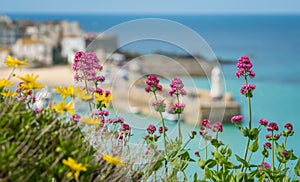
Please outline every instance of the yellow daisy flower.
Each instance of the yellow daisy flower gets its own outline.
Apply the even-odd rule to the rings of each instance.
[[[69,87],[60,86],[62,87],[57,86],[56,88],[55,86],[55,91],[61,95],[63,99],[64,99],[70,96],[71,97],[72,97],[74,92],[74,87],[72,86],[67,86]]]
[[[40,75],[35,75],[32,73],[33,74],[28,74],[25,76],[18,76],[18,78],[22,80],[24,82],[21,86],[21,88],[22,88],[26,90],[36,89],[40,89],[44,87],[41,83],[36,82],[36,81],[39,76]]]
[[[0,88],[3,88],[9,86],[13,84],[13,82],[6,79],[1,79],[0,82]]]
[[[94,93],[95,99],[95,101],[100,102],[105,105],[106,109],[108,106],[108,104],[113,98],[111,93],[108,95],[107,96],[105,91],[101,96],[99,93]]]
[[[100,121],[96,119],[94,119],[90,117],[83,117],[82,119],[81,117],[81,122],[83,122],[87,124],[93,125],[97,125],[100,124]]]
[[[6,91],[2,91],[1,94],[2,96],[7,97],[14,97],[18,94],[15,92],[11,92],[11,90],[9,89]]]
[[[75,87],[74,90],[74,96],[84,101],[86,101],[92,99],[92,96],[87,93],[87,91],[79,87]]]
[[[84,165],[80,163],[76,163],[76,161],[70,157],[68,157],[68,160],[63,159],[63,164],[68,166],[73,170],[75,171],[75,179],[78,180],[79,176],[81,171],[85,171],[87,170],[87,166],[89,165],[85,164],[87,165]],[[68,177],[71,177],[70,173],[68,173]]]
[[[74,111],[73,107],[73,103],[72,101],[67,104],[66,103],[64,100],[63,101],[58,103],[55,105],[53,105],[53,108],[57,113],[62,114],[65,112],[67,112],[71,114],[72,115],[73,115],[75,111]]]
[[[102,159],[103,157],[103,161],[104,160],[109,163],[120,166],[125,166],[125,164],[120,160],[119,156],[115,156],[115,157],[111,155],[103,155]]]
[[[22,65],[23,65],[27,66],[28,64],[27,65],[27,60],[24,60],[22,61],[16,58],[12,58],[11,56],[7,56],[6,60],[4,62],[7,66],[8,67],[14,67],[16,68]]]

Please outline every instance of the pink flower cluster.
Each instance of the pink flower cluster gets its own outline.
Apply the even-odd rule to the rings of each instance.
[[[71,116],[70,119],[72,121],[76,123],[78,123],[80,120],[81,116],[79,114],[75,114]]]
[[[277,123],[274,122],[270,122],[267,127],[267,130],[270,131],[274,131],[274,130],[278,131],[278,127]]]
[[[151,124],[147,127],[146,131],[147,130],[149,134],[153,134],[156,130],[156,127],[152,124]]]
[[[287,123],[284,125],[284,129],[285,128],[290,131],[294,130],[293,129],[293,125],[291,123]]]
[[[165,112],[166,105],[164,101],[165,100],[156,100],[152,102],[152,105],[156,111],[161,112]]]
[[[75,71],[74,79],[77,81],[87,80],[88,81],[98,82],[102,82],[106,79],[105,78],[104,76],[99,76],[96,71],[100,71],[104,68],[99,64],[99,60],[94,52],[87,52],[87,53],[80,51],[81,52],[77,52],[75,55],[73,66],[73,71]]]
[[[18,90],[17,88],[16,93],[18,93],[17,99],[20,101],[26,102],[27,103],[34,104],[37,100],[37,99],[33,93],[33,91],[31,90],[28,91],[23,89],[22,86],[22,84],[25,82],[20,82],[18,85]]]
[[[269,125],[268,124],[268,121],[262,118],[262,119],[259,120],[259,124],[265,126]]]
[[[223,130],[222,123],[220,122],[215,122],[212,128],[212,131],[215,132],[223,132]]]
[[[169,94],[171,96],[175,95],[174,94],[178,96],[181,95],[183,96],[187,94],[184,88],[184,84],[183,84],[181,79],[179,78],[174,78],[170,84],[171,91],[170,89]]]
[[[161,91],[162,89],[162,85],[159,84],[160,81],[156,75],[149,75],[147,78],[146,83],[147,87],[146,85],[145,91],[149,93],[150,92],[154,92],[158,90]]]
[[[265,136],[267,140],[278,140],[280,138],[280,134],[274,134],[272,137],[272,134],[268,134]]]
[[[130,136],[131,134],[131,128],[129,124],[123,123],[122,123],[119,130],[120,130],[121,135]]]
[[[239,77],[243,76],[247,77],[248,75],[250,78],[254,78],[255,76],[255,74],[253,70],[251,70],[252,66],[253,66],[249,58],[250,57],[244,56],[243,56],[238,59],[238,61],[237,66],[238,70],[235,75],[239,78]]]
[[[269,142],[265,142],[267,143],[263,143],[265,144],[263,145],[265,149],[272,149],[272,144]]]
[[[236,115],[238,116],[233,116],[231,119],[231,123],[237,123],[242,121],[243,120],[243,116],[241,115]]]
[[[271,166],[266,162],[262,162],[259,167],[259,170],[270,170],[271,168]]]
[[[163,126],[159,127],[159,133],[162,134],[163,132],[163,127],[161,127]],[[164,126],[164,130],[165,132],[169,130],[168,129],[167,126]]]
[[[210,120],[206,119],[202,120],[200,127],[200,132],[199,132],[202,137],[206,140],[211,140],[212,138],[212,137],[208,132],[208,130],[210,130],[214,132],[223,132],[223,127],[221,122],[215,122],[211,127],[211,123]]]
[[[240,90],[240,92],[241,94],[246,96],[247,97],[252,97],[252,93],[256,87],[256,85],[252,84],[246,84],[242,85],[242,86]]]
[[[171,108],[172,112],[174,113],[181,114],[183,111],[185,107],[185,104],[183,103],[175,103]]]
[[[253,70],[251,70],[252,66],[253,66],[248,56],[243,56],[238,59],[238,61],[237,66],[238,70],[235,75],[239,78],[243,75],[246,80],[246,84],[242,85],[240,92],[241,94],[246,96],[247,97],[252,97],[253,95],[252,93],[256,87],[254,84],[248,84],[247,81],[247,77],[254,78],[255,76],[255,74]]]

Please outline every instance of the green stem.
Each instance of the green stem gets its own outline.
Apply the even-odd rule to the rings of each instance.
[[[250,139],[248,136],[247,142],[244,153],[244,155],[243,159],[246,160],[249,147],[250,143]],[[243,163],[240,171],[243,171],[244,167]]]
[[[89,96],[89,91],[86,79],[85,77],[84,81],[86,90]],[[92,108],[91,103],[89,100],[88,102],[90,113],[92,113]]]
[[[252,127],[252,115],[251,102],[251,98],[250,97],[246,97],[248,98],[248,105],[249,119],[249,129],[253,128]]]
[[[178,132],[180,144],[182,141],[182,136],[180,122],[181,124],[180,118],[181,120],[181,114],[178,113]],[[177,94],[176,93],[177,101],[178,105],[180,103],[179,99],[179,95]]]
[[[161,111],[159,111],[160,116],[162,121],[162,125],[163,137],[164,146],[165,150],[164,149],[165,153],[165,157],[166,157],[165,163],[165,167],[166,179],[168,178],[168,169],[167,162],[168,164],[167,157],[167,144],[166,139],[165,126],[165,122]],[[157,96],[155,92],[153,92],[155,97],[156,102],[158,100]]]
[[[7,79],[8,80],[10,80],[16,68],[17,67],[13,67],[13,68]]]
[[[275,150],[274,152],[275,148],[275,141],[273,137],[274,137],[274,134],[272,130],[272,170],[274,173],[275,167],[274,168],[275,164],[275,158],[274,160],[275,154]]]
[[[247,162],[249,164],[250,161],[253,154],[253,152],[251,152]],[[247,169],[246,167],[244,172],[248,171],[247,170]]]
[[[205,138],[205,158],[207,161],[208,157],[208,153],[207,144],[207,140]]]

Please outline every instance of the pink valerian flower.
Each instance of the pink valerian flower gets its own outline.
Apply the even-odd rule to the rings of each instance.
[[[260,119],[259,122],[260,125],[267,126],[268,125],[268,121],[264,119]]]
[[[118,133],[115,137],[116,139],[123,140],[124,138],[124,136],[119,134]]]
[[[159,133],[162,134],[163,132],[163,127],[161,127],[163,126],[159,127]],[[165,132],[169,130],[168,129],[165,125],[164,127],[164,130]]]
[[[127,123],[122,123],[119,130],[120,130],[121,134],[125,134],[123,135],[127,136],[131,135],[131,129],[130,125],[126,124]]]
[[[212,131],[215,132],[222,132],[223,130],[222,123],[220,122],[215,122],[212,128]]]
[[[239,78],[239,77],[243,76],[247,77],[248,75],[250,78],[254,78],[255,76],[255,74],[253,70],[251,70],[252,66],[253,66],[249,58],[250,57],[244,56],[243,56],[238,59],[238,62],[236,66],[237,66],[238,70],[235,75]]]
[[[203,130],[202,128],[209,128],[210,130],[211,127],[210,122],[211,121],[207,119],[203,119],[201,123],[201,125],[200,129]]]
[[[278,131],[278,127],[277,123],[274,122],[270,122],[267,127],[267,130],[270,131],[274,131],[274,130]]]
[[[70,119],[70,120],[76,122],[74,123],[78,123],[80,120],[81,116],[79,114],[75,114],[71,116]]]
[[[205,130],[200,130],[199,134],[203,136],[207,135],[208,133],[208,131],[204,129]]]
[[[42,112],[42,110],[38,108],[36,108],[32,111],[36,114],[38,114]]]
[[[146,131],[147,130],[149,134],[153,134],[156,130],[156,127],[152,124],[151,124],[147,127]]]
[[[243,116],[241,115],[236,115],[238,116],[233,116],[231,119],[231,123],[237,123],[242,121],[243,120]]]
[[[293,130],[293,125],[291,123],[287,123],[284,125],[284,129],[285,128],[290,131]]]
[[[179,78],[174,78],[170,84],[171,91],[170,89],[169,94],[171,96],[175,95],[174,94],[178,96],[181,95],[183,96],[187,94],[184,88],[184,84],[183,84],[181,79]]]
[[[265,142],[267,143],[263,143],[265,144],[263,145],[265,149],[272,149],[272,144],[269,142]]]
[[[284,157],[288,157],[289,155],[289,153],[287,151],[283,151],[282,154]]]
[[[183,103],[175,103],[171,108],[172,112],[174,113],[181,114],[183,111],[185,107],[185,104]]]
[[[165,100],[156,100],[152,102],[152,105],[156,111],[161,112],[165,112],[166,105],[164,101]]]
[[[252,92],[255,90],[256,86],[257,85],[251,84],[246,84],[242,85],[242,86],[240,90],[240,92],[241,94],[246,96],[247,97],[251,97],[253,96]]]
[[[153,92],[158,91],[156,90],[162,91],[162,85],[159,84],[160,81],[156,75],[149,75],[147,78],[146,82],[146,86],[145,91],[149,93],[149,92]]]
[[[73,71],[75,71],[75,74],[74,79],[77,81],[85,80],[95,82],[102,82],[106,79],[102,76],[97,75],[97,72],[102,71],[103,67],[99,64],[99,60],[94,52],[77,52],[75,55],[73,66]]]
[[[122,117],[118,117],[115,121],[115,123],[124,123],[124,119]]]
[[[275,134],[274,133],[273,138],[271,134],[267,134],[266,137],[267,140],[275,140],[275,141],[279,139],[280,138],[280,134]]]
[[[271,169],[271,166],[266,162],[262,162],[259,167],[259,170],[267,170]]]
[[[94,114],[102,116],[108,116],[109,115],[109,111],[105,110],[99,110],[94,113]]]

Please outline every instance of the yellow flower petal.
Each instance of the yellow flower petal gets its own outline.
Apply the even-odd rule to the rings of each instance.
[[[56,92],[60,94],[62,97],[64,99],[70,96],[71,97],[73,96],[74,88],[75,87],[71,86],[66,87],[62,86],[60,87],[55,87]]]
[[[74,96],[84,101],[86,101],[92,99],[92,96],[88,94],[89,93],[85,90],[79,87],[75,87],[74,90]]]
[[[111,155],[103,155],[102,159],[103,157],[103,161],[104,160],[109,163],[120,166],[125,166],[125,164],[120,160],[119,156],[115,156],[115,157]]]
[[[17,93],[15,92],[11,92],[11,90],[9,89],[7,90],[0,93],[0,94],[5,97],[13,97],[17,96]]]
[[[78,179],[81,171],[85,171],[87,170],[87,166],[89,165],[85,164],[87,165],[83,165],[80,163],[76,163],[76,161],[70,157],[68,157],[68,160],[63,159],[62,163],[67,166],[68,166],[73,170],[75,171],[75,179]],[[68,172],[68,176],[70,175]],[[72,173],[71,177],[73,175]]]
[[[97,125],[101,123],[100,122],[98,119],[94,119],[89,117],[83,117],[82,119],[81,117],[81,122],[83,122],[87,124],[93,125]]]
[[[36,89],[40,89],[44,87],[41,83],[39,83],[36,81],[39,76],[32,73],[33,74],[28,74],[24,76],[19,76],[17,77],[23,81],[23,83],[20,87],[23,89],[27,90]]]
[[[7,66],[8,67],[14,67],[16,68],[22,65],[23,65],[27,66],[28,64],[27,65],[27,60],[24,60],[22,61],[16,58],[12,58],[11,56],[7,56],[6,60],[4,62]]]
[[[73,107],[73,103],[71,100],[67,105],[66,102],[64,100],[60,102],[55,105],[53,105],[53,108],[57,113],[62,114],[65,112],[67,112],[71,114],[72,115],[73,115],[75,111],[74,111]]]
[[[9,86],[13,84],[13,82],[6,79],[1,79],[0,82],[0,88],[3,88]]]

